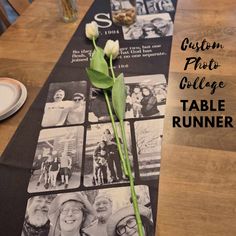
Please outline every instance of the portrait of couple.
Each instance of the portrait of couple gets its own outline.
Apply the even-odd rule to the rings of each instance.
[[[67,125],[80,124],[84,122],[85,112],[85,107],[86,103],[85,99],[86,81],[75,81],[77,82],[54,83],[50,85],[46,105],[45,103],[44,113],[42,121],[42,127],[50,127]]]

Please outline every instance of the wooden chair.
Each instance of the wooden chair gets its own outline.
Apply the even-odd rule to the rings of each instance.
[[[10,26],[10,22],[9,21],[6,13],[4,8],[1,3],[0,1],[0,19],[6,28]]]
[[[28,0],[7,0],[7,1],[11,7],[15,10],[17,14],[21,15],[23,12],[30,4]],[[4,9],[2,1],[0,0],[0,19],[6,28],[8,28],[10,25],[11,24],[7,16],[5,9]]]
[[[20,16],[23,12],[30,4],[28,0],[7,0],[13,9],[14,9]]]

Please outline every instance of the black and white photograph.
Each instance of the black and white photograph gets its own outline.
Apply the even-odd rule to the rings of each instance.
[[[81,126],[74,126],[72,127],[64,127],[60,128],[48,129],[41,130],[39,137],[34,159],[33,164],[31,171],[31,176],[30,181],[28,187],[28,192],[41,192],[75,188],[80,186],[80,182],[82,155],[83,136],[84,128]]]
[[[123,9],[128,9],[135,6],[135,1],[133,0],[110,0],[111,10],[113,11],[117,11]]]
[[[173,6],[172,0],[146,0],[146,4],[148,9],[149,14],[158,13],[171,12],[175,11],[174,4]]]
[[[126,108],[125,117],[126,119],[131,118],[144,118],[158,116],[163,116],[165,113],[166,102],[167,90],[167,84],[165,76],[162,74],[158,74],[156,75],[134,76],[125,78],[126,90],[127,97],[126,98]]]
[[[144,39],[157,38],[169,36],[173,35],[173,23],[169,14],[170,13],[161,13],[157,14],[139,15],[138,15],[135,23],[129,26],[122,26],[123,33],[125,41],[126,40],[131,40]]]
[[[85,119],[85,106],[86,104],[85,95],[87,87],[86,81],[71,81],[73,82],[55,83],[50,84],[49,89],[47,100],[45,105],[43,118],[42,121],[42,127],[51,127],[67,125],[82,124]]]
[[[139,15],[143,15],[147,14],[146,8],[145,5],[144,0],[136,0],[136,14]]]
[[[88,115],[88,120],[91,122],[98,122],[109,121],[110,119],[107,108],[106,102],[104,96],[104,92],[100,89],[96,89],[98,88],[91,87],[90,94],[89,108]],[[110,100],[111,102],[111,99]]]
[[[132,203],[131,195],[129,187],[120,187],[118,188],[111,188],[78,192],[74,192],[51,195],[33,196],[28,201],[22,231],[22,236],[34,235],[53,236],[60,236],[64,235],[73,236],[108,236],[129,235],[138,236],[138,231]],[[134,187],[138,198],[139,208],[145,236],[154,236],[154,227],[151,209],[151,205],[148,186],[142,185]]]
[[[141,179],[155,179],[159,176],[160,172],[161,149],[162,142],[163,138],[163,131],[164,119],[152,119],[154,120],[139,121],[135,122],[135,129],[136,145],[138,158],[139,170],[139,174]]]
[[[149,75],[139,76],[125,77],[126,91],[127,96],[126,99],[126,106],[125,117],[126,119],[137,118],[144,118],[156,116],[163,116],[165,113],[166,102],[167,90],[167,82],[165,76],[162,74],[155,75]],[[91,122],[107,121],[110,120],[107,110],[105,109],[106,105],[105,100],[103,94],[99,90],[92,88],[90,97],[89,120]]]
[[[112,15],[112,19],[115,24],[124,25],[129,25],[133,23],[135,21],[136,17],[136,10],[135,1],[133,0],[110,0],[111,10]]]
[[[94,186],[105,185],[113,183],[120,183],[127,182],[122,170],[122,163],[118,151],[117,143],[114,135],[113,130],[111,123],[92,125],[87,129],[86,146],[85,159],[84,182],[84,186]],[[125,128],[127,137],[129,157],[132,165],[132,151],[130,130],[130,126],[128,122],[125,122]],[[123,145],[121,139],[120,140],[121,145]],[[118,137],[121,137],[120,132]]]

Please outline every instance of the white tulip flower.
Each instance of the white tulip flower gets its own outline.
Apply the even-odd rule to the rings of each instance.
[[[96,22],[95,21],[91,21],[93,22],[86,24],[85,31],[87,39],[88,37],[91,40],[93,40],[94,37],[96,39],[99,35],[98,26]]]
[[[104,53],[108,56],[106,57],[110,57],[112,54],[112,58],[115,59],[119,54],[119,42],[118,40],[114,41],[112,40],[108,40],[106,43],[104,50]]]

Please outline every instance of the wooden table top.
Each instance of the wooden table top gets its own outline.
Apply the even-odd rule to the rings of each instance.
[[[51,0],[35,0],[17,20],[14,24],[9,27],[0,37],[0,77],[7,77],[14,78],[22,82],[27,87],[28,93],[28,97],[26,102],[22,109],[9,119],[0,122],[0,155],[4,150],[9,141],[40,90],[66,46],[92,2],[92,0],[78,0],[79,12],[79,18],[75,23],[65,24],[59,17],[57,1]]]
[[[175,31],[173,40],[170,69],[167,108],[165,123],[161,173],[158,218],[158,231],[160,236],[236,236],[236,160],[235,129],[187,128],[189,129],[172,128],[172,115],[182,115],[179,99],[224,99],[226,103],[226,113],[214,112],[214,115],[231,115],[235,120],[236,112],[235,76],[236,72],[235,60],[236,56],[235,46],[236,42],[236,2],[231,0],[201,0],[189,1],[179,0],[175,23]],[[1,154],[38,93],[78,25],[92,2],[92,0],[79,0],[79,18],[76,23],[64,24],[59,18],[55,0],[35,0],[23,14],[0,38],[0,76],[14,78],[24,83],[28,90],[28,98],[23,108],[14,116],[0,123],[0,154]],[[226,88],[216,91],[215,95],[210,95],[209,90],[180,90],[178,86],[182,77],[186,76],[192,79],[196,77],[198,73],[200,77],[205,76],[208,81],[226,81]],[[195,54],[194,50],[181,51],[180,47],[182,40],[188,36],[193,41],[201,41],[205,38],[211,42],[215,41],[223,43],[224,50],[210,50]],[[185,58],[189,56],[201,56],[206,62],[213,58],[222,65],[216,70],[196,70],[190,69],[184,71]],[[210,112],[195,113],[193,115],[210,115]]]
[[[198,99],[214,100],[225,99],[226,112],[192,112],[191,115],[200,116],[223,115],[231,116],[236,120],[236,68],[235,64],[236,54],[235,48],[236,42],[236,1],[206,0],[199,0],[189,1],[179,0],[175,22],[171,58],[167,105],[164,133],[164,141],[161,166],[158,218],[158,236],[232,236],[236,235],[236,145],[235,141],[236,137],[235,128],[172,128],[172,116],[177,115],[181,116],[188,114],[182,111],[179,99]],[[214,95],[210,95],[209,89],[199,90],[180,90],[179,85],[183,75],[192,80],[197,77],[205,76],[207,81],[224,81],[226,85],[225,89],[217,89]],[[201,41],[205,38],[210,42],[216,41],[224,45],[224,50],[210,50],[197,53],[192,50],[183,51],[180,49],[182,41],[186,37],[190,38],[192,42]],[[222,64],[217,70],[197,70],[189,69],[184,71],[186,57],[197,57],[201,56],[203,60],[207,62],[212,58]]]

